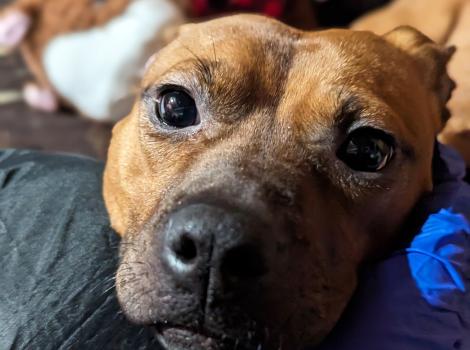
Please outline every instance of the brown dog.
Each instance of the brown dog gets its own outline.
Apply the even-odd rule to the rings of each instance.
[[[385,251],[402,237],[408,217],[422,195],[433,188],[431,169],[434,141],[448,113],[445,106],[453,86],[444,68],[453,50],[442,48],[417,31],[404,26],[381,37],[371,33],[335,30],[312,33],[296,30],[273,20],[245,14],[182,27],[178,38],[159,53],[142,82],[142,93],[131,114],[115,127],[105,175],[104,192],[113,227],[123,236],[122,259],[117,276],[118,297],[126,315],[137,323],[154,326],[163,344],[169,349],[296,349],[316,344],[333,328],[355,288],[359,265]]]

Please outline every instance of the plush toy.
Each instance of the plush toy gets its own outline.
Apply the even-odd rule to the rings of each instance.
[[[24,58],[37,81],[27,84],[24,89],[24,98],[29,105],[43,111],[54,111],[61,105],[68,105],[75,108],[82,114],[96,120],[105,121],[116,120],[128,113],[133,96],[132,88],[140,78],[140,72],[147,58],[165,43],[165,29],[185,21],[184,7],[182,3],[171,0],[18,0],[1,12],[0,19],[0,46],[11,49],[20,46]]]
[[[283,19],[301,27],[314,27],[314,17],[309,0],[232,0],[228,1],[200,0],[17,0],[0,12],[0,46],[10,50],[19,47],[26,62],[37,81],[26,84],[23,91],[24,100],[35,109],[52,112],[62,106],[72,107],[82,115],[98,121],[117,121],[129,112],[134,98],[134,91],[148,58],[172,38],[178,25],[190,20],[195,20],[225,13],[244,11],[257,12]]]

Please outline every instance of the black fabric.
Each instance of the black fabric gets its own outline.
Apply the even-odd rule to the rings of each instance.
[[[90,159],[76,156],[48,155],[35,152],[6,150],[0,152],[0,349],[158,349],[149,330],[130,325],[119,310],[114,288],[114,276],[117,266],[119,237],[110,228],[101,193],[102,164]]]

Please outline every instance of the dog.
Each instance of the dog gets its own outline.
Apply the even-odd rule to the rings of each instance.
[[[384,35],[342,29],[310,32],[294,29],[275,20],[255,15],[239,15],[181,27],[175,40],[159,52],[149,64],[132,112],[115,126],[104,176],[104,197],[113,228],[122,236],[121,260],[116,279],[117,295],[125,315],[133,322],[152,327],[166,349],[300,349],[318,344],[334,327],[355,289],[360,266],[387,253],[407,232],[410,216],[422,196],[433,190],[432,162],[435,139],[449,115],[446,105],[454,85],[445,68],[455,49],[442,47],[411,27],[400,27]]]

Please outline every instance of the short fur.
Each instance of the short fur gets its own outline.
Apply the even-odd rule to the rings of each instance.
[[[104,195],[113,226],[123,237],[122,260],[117,276],[118,297],[127,316],[135,322],[148,325],[164,325],[164,329],[182,327],[186,330],[184,342],[172,331],[162,337],[176,348],[193,349],[231,349],[237,344],[246,349],[287,347],[294,350],[317,344],[334,326],[355,289],[359,266],[391,249],[407,231],[406,222],[421,197],[433,189],[431,166],[435,138],[442,128],[446,116],[445,105],[453,86],[444,68],[451,53],[412,28],[400,28],[381,37],[371,33],[340,30],[309,32],[297,30],[267,18],[245,15],[224,18],[200,24],[183,26],[177,39],[156,56],[142,82],[141,93],[130,115],[114,128],[104,180]],[[216,302],[217,290],[208,290],[204,324],[200,324],[199,301],[174,293],[157,253],[162,244],[162,229],[174,209],[189,198],[217,198],[255,214],[270,226],[259,238],[278,247],[270,271],[257,290],[237,303]],[[354,172],[337,158],[336,151],[354,125],[367,125],[385,130],[396,138],[396,153],[391,163],[381,173]],[[158,88],[166,83],[184,87],[196,100],[201,120],[200,125],[180,130],[167,130],[155,122],[155,107]]]
[[[452,116],[440,136],[440,140],[455,147],[463,156],[469,168],[470,166],[470,45],[470,0],[395,0],[390,4],[359,19],[352,25],[352,29],[363,30],[370,30],[378,34],[382,34],[400,25],[410,25],[418,29],[440,45],[454,46],[458,49],[449,62],[449,73],[456,81],[457,87],[449,104],[449,108]]]

